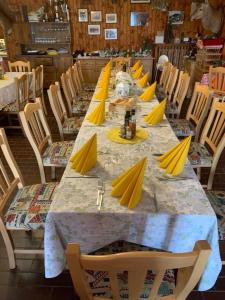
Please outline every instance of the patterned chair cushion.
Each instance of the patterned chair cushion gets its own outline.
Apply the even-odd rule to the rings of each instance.
[[[211,204],[213,209],[214,209],[216,216],[217,216],[218,226],[219,239],[221,240],[225,240],[225,191],[206,191],[206,193]]]
[[[168,105],[166,111],[166,115],[177,115],[178,113],[178,109],[174,106],[173,106],[171,102],[171,105]]]
[[[2,110],[4,112],[18,112],[18,108],[15,102],[11,103],[5,106]]]
[[[93,294],[101,297],[112,297],[109,278],[107,272],[86,270],[87,277]],[[161,250],[155,249],[123,241],[117,241],[89,254],[94,255],[102,255],[133,251],[163,251]],[[164,296],[168,295],[172,293],[175,286],[175,276],[173,270],[167,270],[165,274],[159,290],[159,295]],[[120,293],[121,299],[128,299],[128,286],[127,284],[128,274],[125,270],[124,272],[118,274],[118,281],[120,289]],[[143,287],[143,290],[141,294],[140,299],[147,299],[153,283],[155,275],[152,271],[148,271]]]
[[[176,135],[176,136],[181,137],[185,137],[190,135],[195,136],[195,130],[193,126],[188,120],[184,119],[169,119],[170,124],[172,128]]]
[[[212,163],[212,157],[206,147],[202,144],[196,142],[192,142],[190,146],[188,158],[192,165],[196,167],[211,167]]]
[[[64,141],[60,142],[57,142],[53,143],[49,146],[47,148],[44,153],[42,158],[43,160],[43,165],[46,166],[52,166],[65,167],[66,166],[72,151],[74,143],[73,141]]]
[[[72,106],[72,113],[76,114],[79,113],[86,113],[90,103],[89,101],[80,101],[78,102],[74,102]]]
[[[81,126],[82,120],[79,119],[81,118],[68,118],[67,120],[66,118],[63,124],[63,133],[66,134],[71,134],[78,133],[79,130]]]
[[[18,191],[7,212],[5,216],[6,227],[9,229],[29,229],[27,230],[43,229],[45,222],[52,200],[52,196],[56,187],[58,183],[49,183],[47,184],[40,184],[28,186],[18,190]]]

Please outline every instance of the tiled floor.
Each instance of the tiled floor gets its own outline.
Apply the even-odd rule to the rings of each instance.
[[[67,270],[61,275],[53,279],[45,279],[43,269],[43,258],[36,256],[26,256],[18,255],[17,263],[18,267],[13,271],[8,271],[8,263],[5,249],[3,243],[1,236],[0,239],[0,300],[73,300],[78,299],[74,293],[70,276]],[[18,163],[24,177],[26,185],[36,183],[40,181],[38,169],[34,154],[26,138],[19,131],[16,133],[8,132],[8,136],[9,142],[16,160]],[[187,298],[190,300],[225,300],[225,266],[219,277],[215,286],[212,290],[202,293],[195,291]],[[16,246],[22,247],[24,246],[39,247],[42,243],[42,234],[38,232],[31,235],[16,232],[14,235]],[[223,153],[217,171],[215,179],[215,187],[225,189],[225,153]],[[55,141],[59,139],[57,128],[55,121],[49,110],[48,121]],[[221,255],[223,255],[225,261],[225,242],[221,244]],[[59,179],[64,170],[57,169],[57,176]],[[50,180],[50,169],[47,172],[47,180]],[[206,173],[204,173],[203,180],[205,180]]]

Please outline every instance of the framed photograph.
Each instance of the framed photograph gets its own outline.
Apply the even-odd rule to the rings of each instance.
[[[150,3],[150,0],[131,0],[131,3]]]
[[[117,29],[105,29],[105,40],[116,40],[117,38]]]
[[[117,14],[115,13],[109,13],[111,14],[106,14],[106,23],[117,23]]]
[[[102,12],[100,11],[91,11],[91,22],[101,22],[102,20]]]
[[[172,24],[183,24],[184,20],[184,11],[169,11],[168,14],[168,22]]]
[[[81,22],[88,22],[88,10],[86,9],[78,9],[78,21]]]
[[[91,35],[100,35],[100,25],[88,25],[88,34]]]

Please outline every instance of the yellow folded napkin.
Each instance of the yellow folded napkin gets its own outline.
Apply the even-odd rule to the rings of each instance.
[[[130,69],[134,72],[138,70],[138,67],[139,69],[141,65],[141,61],[139,59],[133,66],[133,67]]]
[[[95,133],[81,148],[70,160],[70,162],[72,162],[71,168],[83,175],[95,166],[97,161],[97,136]]]
[[[110,58],[110,61],[106,64],[104,68],[112,68],[112,60]]]
[[[129,169],[123,173],[117,178],[112,182],[112,187],[113,187],[111,195],[114,197],[121,197],[120,200],[120,204],[123,205],[128,205],[128,208],[132,209],[136,207],[136,206],[139,202],[141,198],[142,191],[142,187],[144,179],[145,170],[147,163],[147,157],[145,157],[145,158],[141,160]]]
[[[177,176],[182,173],[188,155],[189,147],[190,149],[191,140],[192,136],[189,136],[180,142],[179,144],[172,148],[163,155],[158,158],[160,162],[160,167],[166,169],[166,171],[174,176]]]
[[[134,79],[139,79],[141,77],[143,70],[143,65],[136,70],[138,71],[134,71],[136,72],[132,75]]]
[[[149,72],[147,72],[142,78],[137,81],[138,85],[139,85],[143,88],[147,85],[149,78]]]
[[[105,118],[105,101],[103,101],[105,100],[101,101],[95,109],[87,116],[87,120],[92,123],[98,125],[102,124],[103,122],[104,124]]]
[[[103,101],[107,99],[108,95],[108,85],[106,84],[105,86],[101,88],[95,93],[94,98],[96,100]]]
[[[144,102],[150,101],[154,98],[156,86],[158,84],[155,82],[150,86],[141,94],[139,98],[141,99],[139,100],[146,101]]]
[[[144,119],[148,124],[155,125],[160,122],[163,118],[164,112],[165,114],[166,104],[167,99],[164,99],[160,104],[156,105],[153,109]]]

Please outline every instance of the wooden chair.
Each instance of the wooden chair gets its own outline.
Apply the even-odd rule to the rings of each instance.
[[[167,83],[165,87],[165,92],[169,101],[170,101],[176,84],[179,72],[180,71],[176,68],[178,67],[173,66],[170,71],[169,77]]]
[[[38,164],[42,183],[46,182],[44,167],[51,167],[52,173],[52,179],[55,179],[55,167],[66,167],[69,158],[71,154],[74,142],[72,141],[65,141],[57,142],[53,143],[50,131],[44,115],[40,99],[36,99],[36,103],[29,103],[25,106],[24,111],[20,111],[20,116],[23,128],[26,135],[32,147],[36,157]]]
[[[210,112],[203,130],[201,136],[199,143],[195,142],[191,143],[191,146],[189,152],[189,158],[194,168],[198,168],[198,174],[200,178],[200,169],[204,167],[210,167],[210,172],[207,187],[209,190],[212,188],[213,180],[218,162],[223,151],[225,147],[225,102],[221,102],[218,98],[214,98],[212,106]]]
[[[30,61],[24,62],[26,61],[18,61],[12,62],[8,61],[8,64],[10,72],[31,72],[31,66]]]
[[[207,241],[197,241],[192,252],[184,253],[171,253],[150,251],[136,252],[131,252],[107,255],[100,256],[82,255],[80,252],[80,246],[76,244],[68,244],[66,251],[67,262],[76,292],[81,300],[98,300],[102,299],[107,300],[111,299],[120,300],[120,284],[118,278],[118,274],[125,270],[128,272],[128,291],[129,295],[128,299],[140,299],[140,294],[143,289],[145,279],[149,269],[153,270],[156,274],[152,287],[150,291],[149,300],[161,299],[170,300],[185,300],[197,284],[202,274],[207,263],[208,258],[211,252],[211,249]],[[91,290],[87,283],[87,278],[85,270],[101,271],[108,272],[110,283],[110,287],[113,298],[103,297],[103,298],[92,295]],[[167,269],[178,269],[176,287],[171,295],[161,297],[158,293],[159,288]]]
[[[43,250],[39,249],[16,249],[13,244],[12,238],[10,232],[16,230],[23,230],[27,231],[39,229],[44,229],[44,220],[47,215],[50,206],[53,193],[57,183],[42,184],[38,184],[30,186],[25,186],[23,178],[21,173],[11,151],[3,128],[0,128],[0,146],[2,153],[2,155],[7,163],[7,166],[3,164],[2,160],[0,158],[0,187],[1,191],[0,202],[0,231],[6,247],[9,263],[9,268],[13,270],[16,266],[15,254],[43,254]],[[17,191],[16,196],[14,196],[16,191]],[[38,209],[34,210],[36,206]]]
[[[93,92],[90,92],[86,90],[83,86],[83,84],[80,77],[79,72],[78,66],[79,65],[75,64],[67,71],[70,71],[75,90],[76,90],[77,99],[80,101],[87,102],[91,100]]]
[[[85,78],[83,74],[81,63],[81,62],[79,59],[75,64],[77,65],[78,73],[79,73],[79,77],[81,81],[83,90],[89,92],[89,93],[93,93],[95,90],[95,85],[97,84],[92,84],[85,82]]]
[[[81,119],[79,118],[68,118],[67,112],[65,107],[61,93],[59,82],[54,83],[56,84],[50,86],[48,90],[48,95],[50,104],[57,123],[59,129],[60,135],[61,140],[63,141],[64,139],[64,135],[68,134],[72,135],[73,134],[77,134],[81,125]]]
[[[165,91],[166,86],[167,86],[170,74],[170,72],[173,66],[170,62],[166,62],[163,67],[162,73],[160,79],[160,85]]]
[[[43,88],[43,65],[41,65],[37,67],[32,69],[32,97],[34,101],[36,98],[40,98],[41,100],[42,105],[45,113],[47,116],[47,111],[44,99]]]
[[[188,108],[187,114],[185,119],[169,119],[170,124],[172,127],[175,133],[178,137],[183,137],[191,135],[195,136],[195,141],[198,141],[203,122],[206,117],[207,114],[211,103],[211,95],[209,87],[204,85],[205,86],[198,84],[200,83],[196,83],[195,86],[191,101]]]
[[[167,111],[167,115],[171,116],[175,118],[179,118],[182,106],[187,93],[190,81],[190,77],[188,73],[184,73],[183,71],[180,71],[178,82],[176,87],[174,95],[169,103]]]
[[[72,77],[70,73],[70,72],[67,71],[66,73],[62,73],[61,78],[61,82],[63,90],[66,100],[68,111],[69,117],[72,117],[73,113],[75,115],[82,115],[86,114],[87,108],[83,103],[78,100],[74,90],[73,91],[72,82]]]
[[[21,128],[20,120],[19,116],[19,112],[24,109],[25,105],[29,102],[29,81],[28,74],[24,74],[18,78],[14,78],[16,95],[16,99],[15,102],[13,102],[7,105],[1,110],[1,114],[7,116],[9,125],[3,127],[7,128],[11,128],[13,129],[17,128]],[[13,125],[13,118],[14,120],[16,116],[17,123],[19,120],[19,125]]]
[[[225,68],[223,67],[212,67],[212,65],[209,69],[209,87],[214,90],[214,93],[220,95],[225,96]]]

